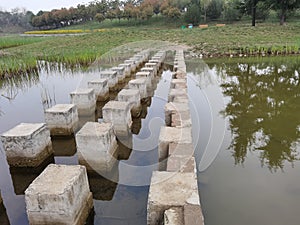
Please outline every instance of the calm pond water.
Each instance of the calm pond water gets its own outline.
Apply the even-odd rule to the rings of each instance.
[[[189,90],[192,106],[193,122],[200,126],[193,126],[194,136],[197,146],[196,156],[199,170],[198,175],[202,206],[206,225],[283,225],[295,225],[300,224],[299,210],[300,206],[300,161],[300,84],[299,80],[300,66],[300,57],[277,57],[269,58],[227,60],[205,63],[201,60],[194,60],[187,62],[189,77]]]
[[[193,122],[193,134],[196,147],[196,157],[201,201],[206,225],[283,225],[300,225],[299,213],[300,203],[300,165],[299,161],[300,141],[300,97],[299,80],[300,64],[299,57],[277,57],[275,58],[230,60],[205,63],[201,60],[187,60],[189,97]],[[170,81],[170,74],[166,73],[159,79],[152,98],[143,105],[143,115],[134,122],[135,131],[132,137],[133,150],[120,145],[123,153],[120,157],[115,176],[116,183],[98,176],[88,176],[94,199],[95,213],[90,224],[135,225],[146,224],[146,209],[149,180],[157,159],[157,141],[160,127],[163,123],[164,115],[163,107],[166,102]],[[61,70],[42,71],[38,76],[33,76],[2,85],[0,101],[0,134],[22,122],[44,122],[44,109],[59,103],[69,103],[69,93],[78,87],[85,87],[88,80],[98,77],[96,72],[74,72],[65,69]],[[8,219],[12,225],[28,225],[25,212],[24,191],[32,180],[40,173],[39,169],[27,171],[10,170],[6,162],[3,148],[0,143],[0,188],[6,209],[6,215],[0,206],[0,224],[8,224]],[[68,164],[78,164],[74,138],[52,140],[56,155],[49,162]],[[87,120],[99,120],[101,113],[92,118],[81,118],[82,124]],[[103,104],[97,106],[100,111]],[[110,97],[115,99],[115,92]]]
[[[152,171],[156,169],[158,156],[157,149],[159,131],[164,122],[164,107],[166,103],[170,84],[171,74],[166,68],[161,77],[154,81],[153,89],[149,90],[149,96],[142,106],[143,110],[140,117],[133,120],[132,136],[125,141],[119,141],[119,160],[110,176],[106,179],[99,175],[89,174],[89,181],[94,200],[94,213],[91,217],[89,224],[134,225],[146,224],[146,210],[149,187]],[[64,68],[53,68],[49,71],[41,70],[39,74],[2,84],[0,102],[0,134],[23,122],[44,122],[44,109],[56,104],[70,103],[69,93],[79,87],[87,87],[87,81],[97,78],[99,71],[95,70],[85,72],[68,70]],[[0,144],[0,187],[6,212],[0,206],[0,224],[24,225],[28,224],[25,208],[24,192],[28,186],[42,171],[49,163],[64,164],[78,164],[76,152],[76,144],[74,138],[51,138],[55,154],[39,168],[33,169],[13,169],[8,166],[2,144]],[[87,121],[97,121],[102,119],[101,110],[105,103],[101,103],[96,105],[98,111],[93,117],[79,118],[82,125]],[[109,94],[111,99],[115,99],[117,92]],[[128,83],[129,78],[123,86]]]

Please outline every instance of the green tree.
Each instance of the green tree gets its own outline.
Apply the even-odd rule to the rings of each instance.
[[[94,18],[94,19],[100,23],[104,21],[105,20],[105,16],[101,13],[97,13]]]
[[[192,23],[194,25],[198,25],[200,22],[201,12],[200,1],[198,0],[192,0],[190,5],[189,5],[186,13],[185,14],[185,21],[188,23]]]

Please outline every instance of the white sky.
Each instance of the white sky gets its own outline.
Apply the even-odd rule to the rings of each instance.
[[[46,10],[50,11],[52,9],[59,9],[63,7],[64,7],[68,8],[72,6],[75,7],[79,4],[85,4],[90,2],[93,0],[0,0],[0,9],[2,10],[9,11],[9,12],[14,8],[18,7],[22,7],[29,11],[31,11],[36,14],[37,12],[41,10],[46,11]]]

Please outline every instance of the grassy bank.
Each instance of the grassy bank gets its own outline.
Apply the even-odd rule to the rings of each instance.
[[[126,43],[145,40],[154,40],[167,41],[178,44],[186,45],[198,55],[201,54],[205,57],[234,56],[242,55],[277,54],[294,54],[299,53],[300,43],[300,22],[295,22],[282,26],[276,23],[262,23],[253,28],[249,23],[227,24],[223,27],[217,27],[213,24],[209,24],[208,28],[181,29],[180,24],[164,22],[155,18],[157,22],[150,25],[146,22],[137,24],[137,21],[106,21],[102,24],[91,22],[84,25],[68,27],[67,30],[87,30],[106,29],[102,32],[89,32],[83,35],[73,36],[19,37],[20,36],[0,37],[0,77],[3,77],[30,71],[36,68],[35,60],[43,60],[61,62],[71,65],[79,64],[84,65],[88,65],[101,55],[115,47],[119,46]],[[57,33],[63,33],[62,30]]]

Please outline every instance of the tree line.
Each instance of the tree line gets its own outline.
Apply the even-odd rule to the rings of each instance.
[[[184,19],[186,23],[190,23],[196,25],[214,20],[219,21],[231,22],[241,20],[244,16],[252,17],[252,25],[255,26],[256,20],[265,21],[271,14],[276,16],[280,22],[280,24],[284,24],[289,16],[296,12],[299,14],[300,0],[94,0],[87,4],[78,4],[77,7],[54,9],[50,11],[40,11],[35,15],[31,12],[0,12],[0,20],[1,24],[10,23],[21,23],[22,26],[29,25],[41,29],[50,29],[62,27],[94,20],[100,22],[106,19],[113,20],[113,19],[142,20],[147,20],[154,16],[159,14],[170,20],[180,19]]]

